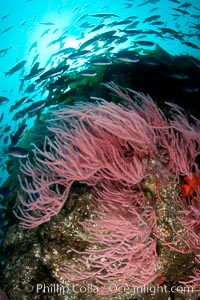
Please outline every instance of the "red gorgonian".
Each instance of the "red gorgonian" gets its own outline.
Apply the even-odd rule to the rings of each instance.
[[[63,266],[63,276],[72,282],[80,280],[92,280],[101,287],[108,283],[138,286],[152,282],[158,276],[158,256],[156,247],[159,237],[163,244],[176,251],[186,253],[190,251],[196,255],[197,263],[200,259],[200,224],[199,220],[200,202],[200,189],[198,183],[192,186],[193,190],[188,200],[184,202],[179,189],[168,199],[177,205],[177,223],[184,227],[175,240],[166,238],[163,232],[160,237],[158,216],[163,214],[162,210],[157,211],[155,206],[149,200],[144,188],[145,183],[151,178],[155,179],[155,201],[163,201],[158,192],[161,186],[166,188],[171,185],[182,186],[183,182],[182,178],[199,178],[199,170],[196,160],[200,152],[200,122],[192,117],[192,125],[183,110],[175,104],[167,103],[170,111],[168,118],[150,97],[130,89],[124,89],[113,83],[106,83],[105,86],[121,99],[121,105],[102,100],[94,104],[85,104],[72,107],[67,107],[53,112],[53,118],[48,128],[52,138],[45,136],[44,148],[40,149],[34,144],[34,159],[21,164],[21,170],[25,177],[23,181],[19,177],[22,190],[28,194],[27,200],[20,196],[17,215],[21,222],[21,226],[25,228],[32,228],[50,220],[52,216],[58,214],[67,199],[72,184],[76,181],[83,182],[95,190],[94,203],[96,218],[83,221],[81,225],[87,234],[87,241],[92,244],[99,243],[101,248],[89,248],[82,252],[74,250],[82,256],[78,263],[85,267],[81,270],[76,266]],[[177,242],[182,242],[185,247],[177,249]],[[176,228],[170,223],[172,233],[176,235]],[[196,277],[190,279],[196,285]],[[199,275],[199,271],[195,269],[194,274]],[[100,293],[110,293],[106,289]]]

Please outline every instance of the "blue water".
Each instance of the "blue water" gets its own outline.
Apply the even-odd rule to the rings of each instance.
[[[200,5],[199,0],[194,0],[189,2],[181,1],[179,4],[169,0],[151,1],[145,1],[141,0],[129,1],[122,0],[114,1],[102,0],[89,2],[81,0],[49,0],[8,0],[1,3],[0,14],[0,50],[9,48],[5,55],[0,56],[1,67],[0,70],[0,96],[4,96],[9,98],[9,102],[0,106],[0,114],[4,112],[4,117],[1,123],[2,131],[7,125],[11,125],[11,131],[7,133],[15,132],[18,127],[20,121],[12,121],[13,114],[9,113],[9,109],[16,101],[24,96],[24,92],[19,92],[20,80],[25,75],[29,73],[34,57],[39,54],[37,61],[40,62],[40,67],[45,67],[47,71],[52,67],[57,65],[60,57],[56,56],[49,61],[51,55],[60,50],[60,43],[48,46],[52,41],[57,39],[65,32],[66,37],[63,41],[62,48],[71,47],[78,49],[80,44],[97,34],[97,32],[90,33],[88,32],[100,23],[101,18],[89,16],[89,14],[104,13],[110,13],[118,15],[120,17],[111,17],[104,20],[105,25],[107,25],[106,30],[116,30],[125,28],[126,25],[116,27],[108,26],[112,22],[121,20],[134,16],[138,24],[134,29],[141,30],[157,30],[161,27],[166,27],[185,34],[185,41],[192,43],[200,47]],[[183,44],[179,39],[173,38],[168,34],[163,37],[148,36],[148,41],[152,41],[157,43],[170,54],[175,55],[188,54],[200,59],[200,50]],[[1,164],[0,184],[2,184],[7,177],[7,173],[3,166],[3,161],[7,157],[2,153],[6,152],[10,142],[4,143],[5,134],[3,134],[0,140],[1,150],[0,154],[2,159]],[[27,60],[24,70],[24,75],[20,71],[6,77],[5,73],[16,64],[23,60]],[[164,22],[163,26],[152,25],[148,22],[144,22],[145,18],[158,14],[162,15],[159,20]],[[129,48],[133,43],[135,38],[133,35],[127,42],[116,47],[111,51],[116,52],[123,48]],[[76,64],[71,65],[72,70],[79,70],[85,68],[85,61],[80,59]],[[45,99],[45,94],[41,95],[39,90],[33,93],[34,97],[34,101]],[[183,4],[189,4],[188,8],[180,8],[188,13],[187,14],[174,11],[173,8],[177,8]],[[29,128],[33,125],[34,118],[27,120]],[[88,22],[91,28],[85,28],[84,22]],[[49,22],[54,23],[51,25],[40,24],[43,22]],[[24,90],[31,83],[26,81]],[[105,27],[98,31],[100,33],[105,32]],[[2,32],[11,26],[8,32]],[[36,47],[30,47],[37,42]],[[98,51],[103,52],[104,48]],[[116,33],[120,35],[120,30]],[[83,16],[82,20],[79,19]]]

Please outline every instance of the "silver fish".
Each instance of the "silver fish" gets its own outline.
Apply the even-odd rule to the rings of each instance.
[[[19,147],[11,147],[7,153],[10,156],[17,158],[25,158],[29,156],[29,151],[23,148]]]

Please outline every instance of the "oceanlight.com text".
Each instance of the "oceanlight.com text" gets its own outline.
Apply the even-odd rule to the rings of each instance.
[[[144,285],[140,287],[135,287],[127,285],[117,285],[113,284],[99,287],[91,284],[86,285],[82,285],[77,283],[69,285],[55,284],[48,284],[50,285],[38,283],[36,286],[31,285],[27,285],[25,288],[26,292],[30,293],[34,291],[38,294],[44,293],[48,294],[59,295],[67,295],[71,293],[95,294],[103,294],[127,293],[129,292],[134,295],[142,294],[143,293],[152,295],[152,296],[158,293],[168,294],[170,292],[175,293],[186,294],[190,294],[194,292],[194,288],[191,286],[171,286],[170,288],[165,285],[161,286],[157,285],[156,286],[148,285]]]

